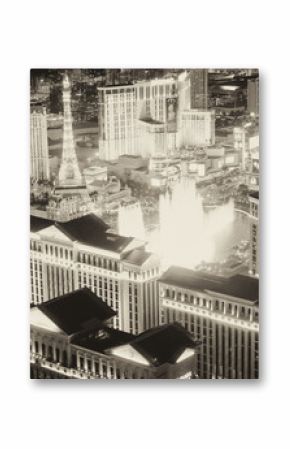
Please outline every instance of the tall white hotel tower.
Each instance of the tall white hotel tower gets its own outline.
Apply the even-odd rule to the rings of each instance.
[[[42,106],[33,106],[31,111],[30,120],[30,175],[32,179],[37,180],[48,180],[50,176],[49,171],[48,141],[47,132],[47,120],[46,109]]]
[[[72,125],[71,98],[71,87],[69,79],[66,73],[63,80],[63,101],[64,113],[63,136],[63,148],[62,159],[59,172],[59,186],[64,188],[69,187],[82,186],[83,182],[81,174],[79,167],[75,149]]]

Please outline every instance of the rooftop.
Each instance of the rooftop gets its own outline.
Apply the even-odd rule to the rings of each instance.
[[[98,90],[106,91],[107,90],[115,90],[126,89],[134,87],[133,83],[128,83],[130,84],[110,85],[102,86],[98,87]]]
[[[193,349],[200,344],[193,340],[192,336],[178,323],[171,323],[148,330],[137,336],[125,332],[110,328],[103,328],[97,336],[83,337],[78,338],[74,341],[77,345],[93,351],[102,352],[121,346],[129,344],[148,361],[150,365],[159,366],[165,363],[169,363],[174,364],[185,349],[189,348]]]
[[[249,194],[250,197],[255,199],[259,200],[259,191],[251,191]]]
[[[134,337],[134,335],[115,329],[106,327],[101,330],[97,336],[86,336],[78,338],[73,342],[82,347],[93,351],[102,352],[107,350],[113,347],[119,346],[127,343],[131,341]]]
[[[195,271],[185,268],[175,266],[171,266],[162,276],[159,281],[163,283],[191,290],[210,291],[242,299],[253,302],[257,302],[259,299],[259,279],[248,276],[239,274],[229,277],[222,277]]]
[[[167,363],[174,364],[186,348],[194,348],[200,344],[194,341],[190,333],[178,323],[171,323],[148,330],[136,337],[130,344],[133,347],[147,359],[152,365],[157,366]]]
[[[86,287],[75,291],[53,299],[36,306],[40,310],[62,330],[68,335],[72,335],[85,330],[99,328],[103,322],[111,318],[116,315],[116,312],[112,309],[99,297]]]
[[[67,235],[71,239],[87,245],[104,249],[109,251],[122,252],[123,250],[133,239],[132,237],[125,237],[115,234],[107,232],[109,226],[101,219],[94,214],[88,214],[81,217],[65,222],[57,222],[37,217],[31,216],[31,232],[37,232],[54,224],[59,230]]]
[[[143,248],[139,248],[132,250],[123,260],[131,264],[140,266],[144,264],[144,263],[151,255],[151,253],[144,250],[146,249]]]
[[[31,232],[37,232],[50,226],[54,224],[54,221],[47,219],[42,218],[37,216],[31,215],[30,216],[30,228]]]
[[[65,223],[58,223],[57,227],[73,239],[90,246],[94,246],[111,251],[120,252],[132,241],[132,237],[125,237],[115,234],[106,232],[109,227],[102,219],[93,214],[89,214]]]

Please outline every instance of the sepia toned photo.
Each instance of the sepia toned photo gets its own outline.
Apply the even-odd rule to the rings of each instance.
[[[144,379],[259,379],[259,73],[257,69],[186,69],[31,69],[30,81],[30,379],[111,379],[115,380]]]

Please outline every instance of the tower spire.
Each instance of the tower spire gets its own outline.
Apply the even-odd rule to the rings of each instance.
[[[59,185],[64,186],[77,186],[82,184],[82,178],[80,170],[78,164],[75,148],[73,133],[72,123],[71,100],[71,86],[69,78],[67,74],[65,74],[63,80],[63,107],[64,111],[63,134],[63,144],[62,159],[59,171]]]

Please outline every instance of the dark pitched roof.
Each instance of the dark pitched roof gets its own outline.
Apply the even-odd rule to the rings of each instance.
[[[138,248],[136,249],[135,249],[126,255],[126,256],[123,260],[126,262],[136,265],[141,266],[151,255],[151,253],[144,250],[146,249],[142,248]]]
[[[86,287],[50,300],[39,305],[37,307],[61,329],[67,334],[70,335],[89,329],[99,328],[103,322],[116,315],[116,312],[112,309],[99,297]]]
[[[251,197],[255,199],[258,199],[259,201],[259,191],[252,191],[249,193],[250,197]]]
[[[105,327],[104,326],[97,336],[98,337],[92,336],[87,337],[87,336],[75,339],[74,344],[93,351],[99,352],[103,352],[111,348],[125,344],[131,341],[135,336],[126,332],[120,331],[121,330]]]
[[[55,223],[52,220],[46,219],[39,217],[31,215],[30,218],[30,228],[31,232],[37,232],[50,226]]]
[[[132,237],[125,237],[115,234],[106,232],[109,227],[102,219],[93,214],[89,214],[65,223],[58,223],[57,227],[65,233],[72,239],[88,245],[102,248],[110,251],[120,252],[132,241]]]
[[[88,245],[98,247],[107,250],[117,252],[122,252],[123,250],[133,239],[132,237],[126,237],[107,232],[109,226],[100,218],[94,214],[88,214],[81,217],[65,222],[57,222],[37,217],[31,216],[31,231],[36,232],[41,230],[49,226],[54,225],[71,239]]]
[[[162,276],[159,281],[163,283],[176,286],[187,289],[196,290],[207,290],[243,299],[254,302],[258,301],[259,297],[259,279],[239,274],[229,277],[221,277],[184,268],[175,266],[171,266]]]
[[[102,219],[97,216],[93,214],[87,214],[75,219],[65,222],[58,223],[57,226],[62,229],[70,235],[79,239],[86,238],[87,234],[91,234],[97,232],[104,233],[109,227]]]
[[[193,338],[189,332],[178,323],[171,323],[148,330],[136,337],[130,344],[148,360],[152,365],[157,366],[167,363],[174,364],[185,349],[198,347],[199,343],[193,340]]]

